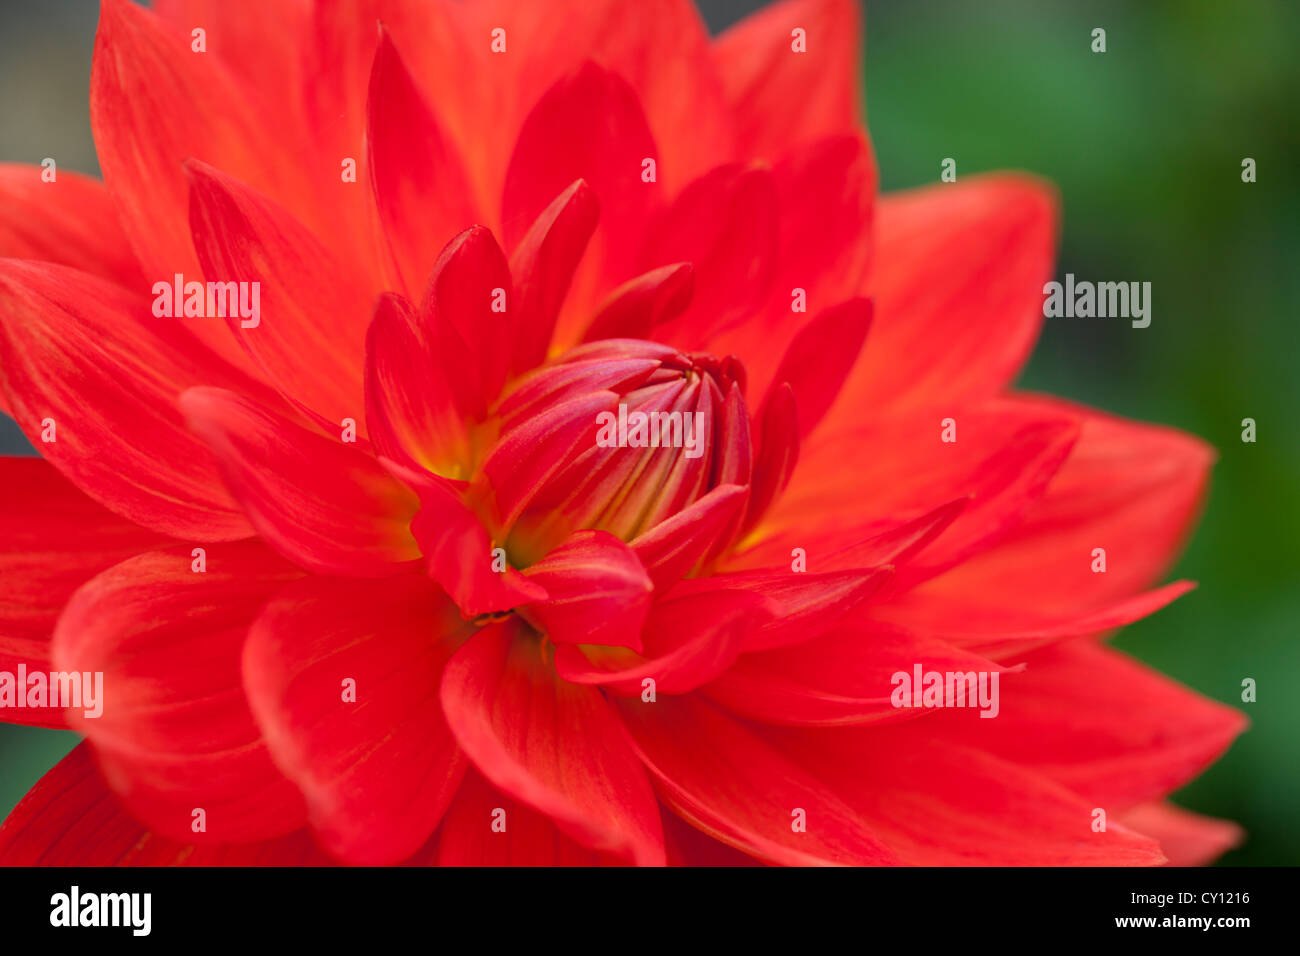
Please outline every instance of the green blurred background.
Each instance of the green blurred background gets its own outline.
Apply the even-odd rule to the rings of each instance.
[[[888,0],[867,4],[867,116],[886,191],[934,182],[943,157],[955,157],[959,177],[986,170],[1016,168],[1035,172],[1057,183],[1065,206],[1058,276],[1153,282],[1152,326],[1138,331],[1119,321],[1049,320],[1022,385],[1071,397],[1121,415],[1177,426],[1209,439],[1220,453],[1205,518],[1175,573],[1201,582],[1198,590],[1120,634],[1117,645],[1201,692],[1245,711],[1253,725],[1224,758],[1175,797],[1185,807],[1242,822],[1250,835],[1223,864],[1300,864],[1300,641],[1300,457],[1297,310],[1300,294],[1300,202],[1293,178],[1300,170],[1296,103],[1300,88],[1300,2],[1124,2]],[[85,102],[97,9],[92,0],[0,1],[0,161],[34,162],[55,155],[62,167],[97,173]],[[0,815],[4,815],[40,775],[77,742],[73,734],[0,725]],[[710,26],[717,30],[763,3],[744,0],[700,0]],[[31,452],[14,424],[0,415],[0,452]],[[1242,704],[1239,687],[1246,676],[1258,681],[1258,702]],[[1250,416],[1259,425],[1256,444],[1242,444],[1240,422]],[[1107,52],[1091,53],[1091,30],[1106,29]],[[1241,182],[1241,160],[1256,159],[1257,183]]]

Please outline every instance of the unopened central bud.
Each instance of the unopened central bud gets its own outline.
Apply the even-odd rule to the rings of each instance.
[[[565,450],[558,466],[541,479],[540,486],[509,531],[507,550],[523,564],[537,560],[575,530],[602,529],[629,541],[692,504],[720,484],[747,484],[750,476],[749,425],[743,398],[744,370],[736,359],[684,353],[656,343],[621,339],[601,341],[578,347],[524,378],[504,397],[497,411],[505,435],[531,417],[558,407],[585,408],[589,427],[573,429],[577,440]],[[598,408],[581,400],[585,397],[600,399]]]

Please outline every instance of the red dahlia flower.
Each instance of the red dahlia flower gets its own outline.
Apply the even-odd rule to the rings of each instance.
[[[880,199],[858,96],[857,6],[850,0],[781,2],[711,41],[687,0],[459,3],[160,0],[152,13],[123,0],[102,0],[90,108],[105,183],[20,165],[2,169],[0,374],[9,408],[42,457],[5,459],[0,671],[103,673],[102,715],[29,697],[0,716],[86,735],[0,827],[0,860],[10,863],[572,863],[1148,864],[1209,859],[1232,843],[1236,829],[1159,802],[1224,750],[1244,721],[1114,651],[1096,639],[1183,594],[1186,582],[1156,588],[1196,512],[1213,452],[1195,438],[1007,389],[1035,339],[1055,233],[1055,201],[1046,185],[1021,175],[980,176]],[[967,674],[1005,699],[962,709],[953,684],[922,698],[928,672]]]

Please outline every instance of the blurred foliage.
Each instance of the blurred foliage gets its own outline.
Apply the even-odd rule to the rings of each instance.
[[[1220,450],[1204,521],[1174,573],[1201,582],[1198,590],[1118,636],[1117,646],[1211,697],[1245,710],[1254,724],[1222,760],[1175,797],[1186,808],[1239,821],[1250,831],[1247,843],[1222,861],[1229,864],[1300,864],[1300,828],[1294,820],[1300,789],[1300,644],[1293,640],[1300,617],[1300,450],[1296,320],[1300,289],[1300,199],[1291,177],[1300,170],[1295,102],[1300,89],[1300,4],[1285,0],[1126,2],[887,0],[867,6],[867,115],[886,191],[935,182],[943,157],[956,158],[959,178],[993,169],[1025,169],[1054,181],[1062,196],[1063,220],[1058,276],[1153,282],[1154,318],[1147,330],[1108,320],[1051,319],[1021,384],[1062,395],[1123,415],[1176,426],[1205,437]],[[0,7],[0,160],[38,161],[56,142],[73,167],[94,172],[84,88],[96,15],[93,2],[50,1]],[[39,775],[76,742],[70,734],[0,725],[0,814],[5,813]],[[761,4],[752,0],[701,0],[707,20],[716,29]],[[0,446],[15,452],[22,439],[8,421],[0,422]],[[1240,421],[1249,416],[1258,422],[1258,443],[1242,444]],[[1259,164],[1256,184],[1241,183],[1241,159],[1250,156]],[[1257,679],[1259,702],[1240,703],[1242,678]],[[1107,53],[1090,52],[1091,29],[1107,30]],[[33,87],[30,76],[53,78]]]

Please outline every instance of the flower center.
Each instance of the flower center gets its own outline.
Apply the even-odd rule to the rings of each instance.
[[[734,356],[721,359],[705,354],[689,354],[649,341],[618,339],[579,346],[522,379],[502,400],[497,410],[505,435],[529,416],[585,396],[606,394],[610,400],[594,416],[586,404],[590,424],[547,477],[508,532],[506,549],[522,567],[540,558],[576,530],[601,529],[629,541],[683,510],[720,484],[747,484],[750,477],[749,423],[743,397],[744,368]]]

